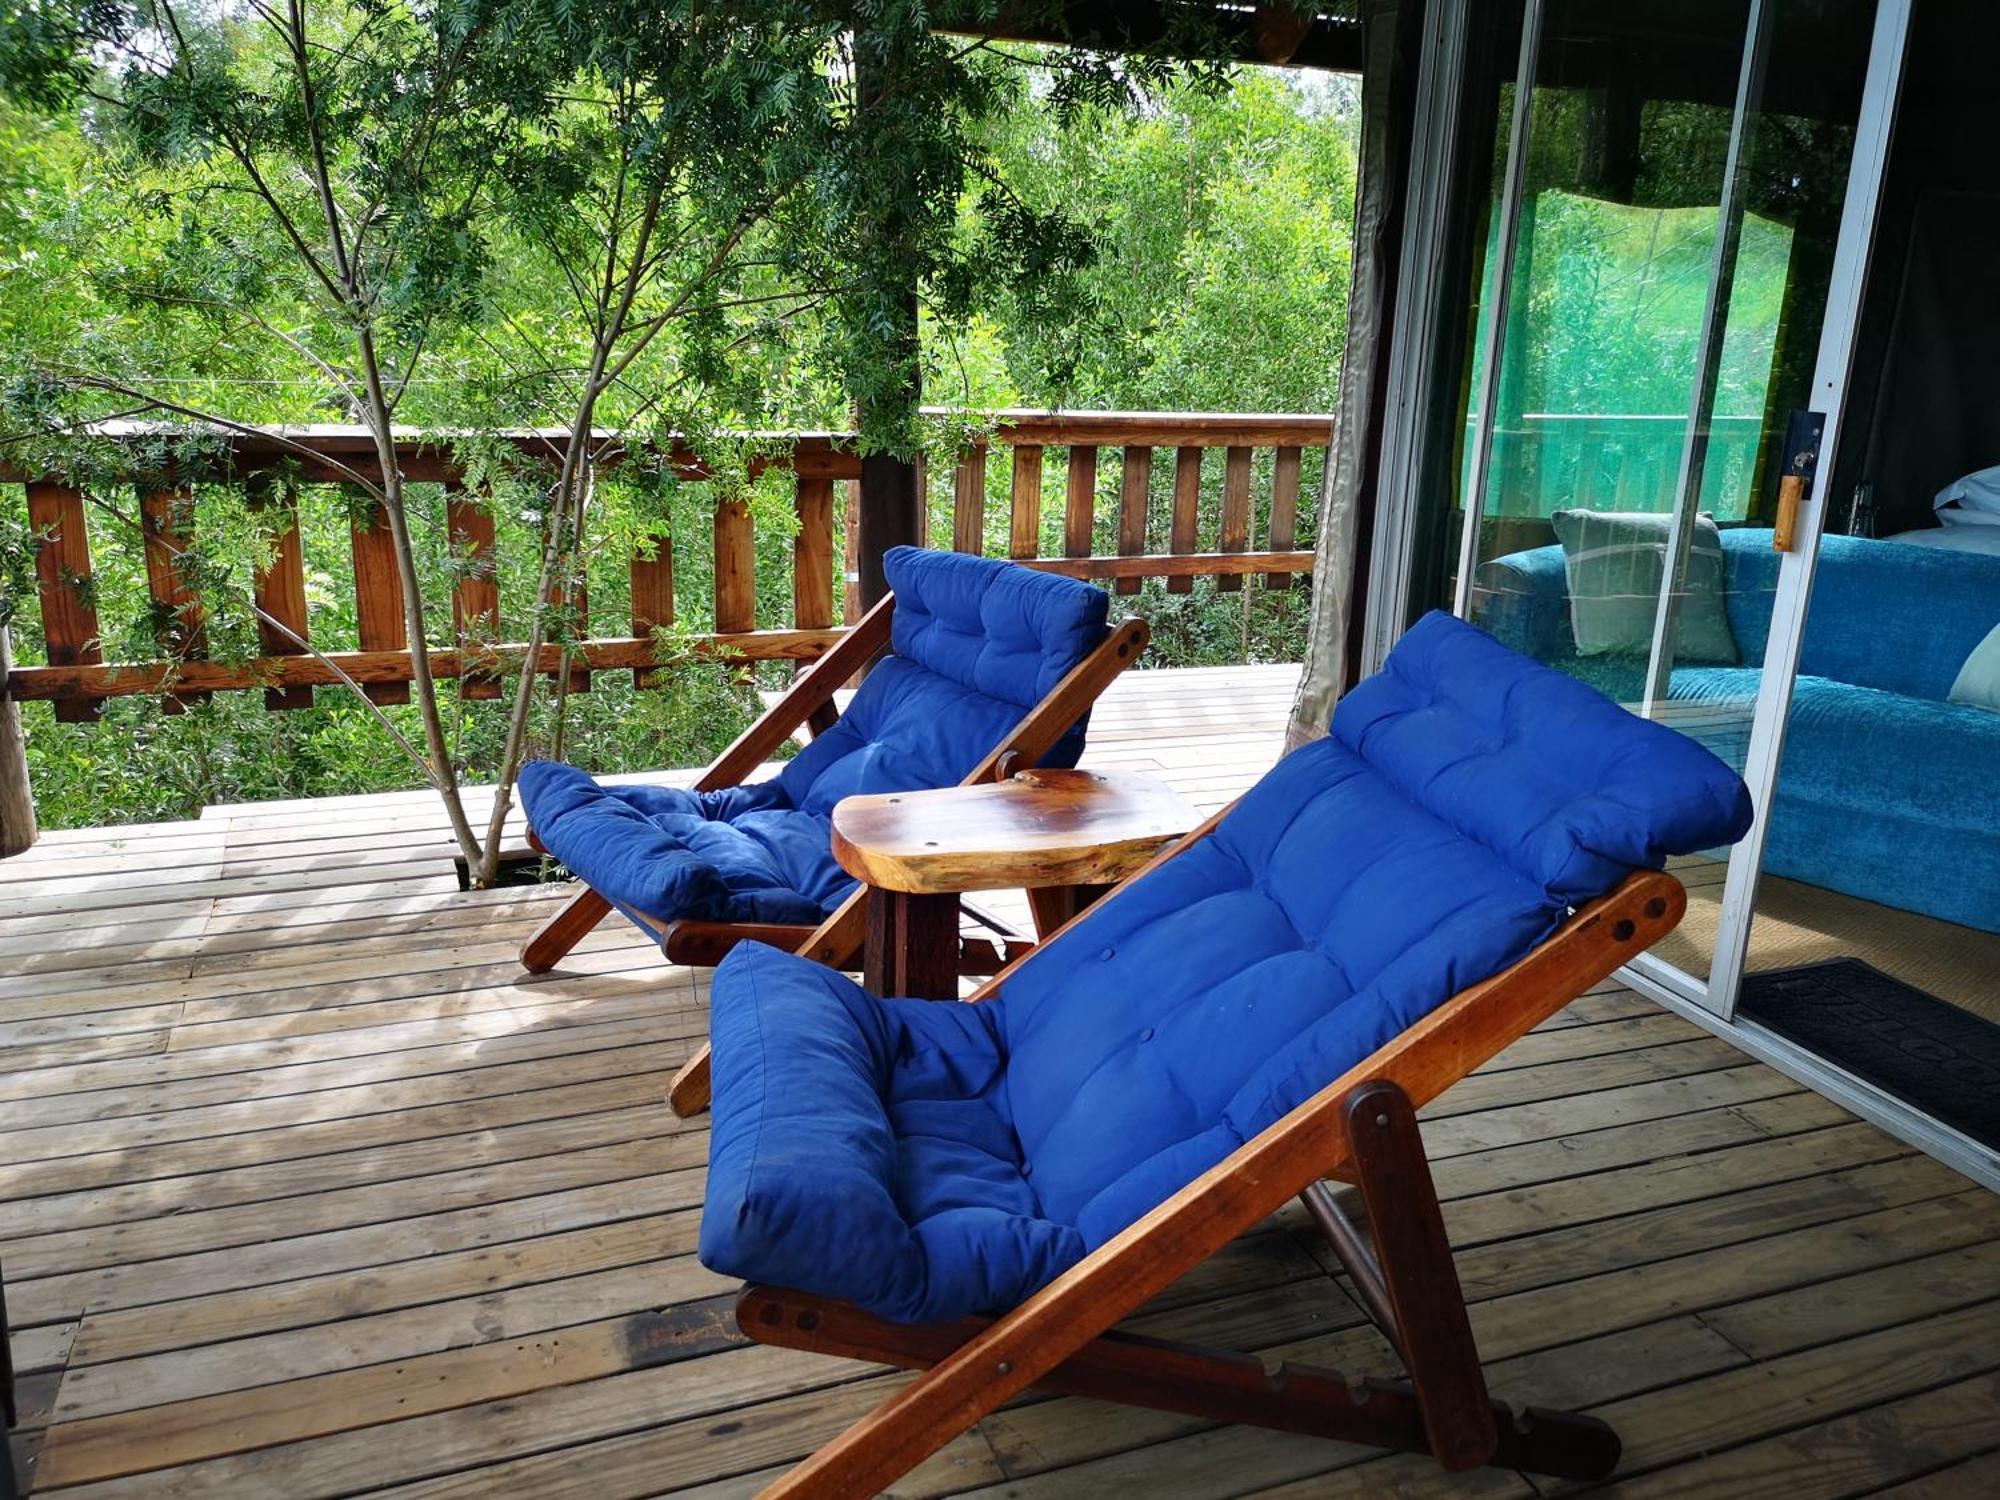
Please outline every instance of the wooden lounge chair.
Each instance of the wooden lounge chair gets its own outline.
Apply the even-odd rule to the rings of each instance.
[[[926,1372],[765,1491],[816,1500],[874,1495],[1011,1397],[1033,1388],[1427,1454],[1454,1470],[1490,1464],[1585,1480],[1609,1473],[1620,1454],[1616,1434],[1592,1417],[1533,1410],[1520,1419],[1488,1396],[1417,1128],[1416,1110],[1671,930],[1686,909],[1682,888],[1659,868],[1668,853],[1731,843],[1749,826],[1743,783],[1705,750],[1514,654],[1448,616],[1432,615],[1406,635],[1386,670],[1343,700],[1330,736],[1291,755],[1244,797],[961,1004],[874,1000],[842,976],[765,948],[742,948],[719,970],[713,990],[718,1089],[700,1253],[711,1269],[748,1277],[736,1314],[751,1339]],[[1302,1197],[1407,1369],[1407,1381],[1349,1383],[1337,1373],[1119,1334],[1113,1325],[1294,1197]],[[1357,1188],[1366,1217],[1355,1220],[1326,1179]]]
[[[703,772],[692,789],[605,789],[568,767],[533,762],[523,770],[522,787],[533,845],[562,859],[587,883],[524,946],[520,961],[530,973],[550,971],[615,907],[653,938],[672,962],[710,967],[745,939],[787,948],[840,968],[855,964],[866,935],[865,893],[835,865],[821,825],[840,795],[983,782],[1036,765],[1072,766],[1080,754],[1089,710],[1110,682],[1142,655],[1150,632],[1133,617],[1105,627],[1106,595],[1089,585],[1005,563],[914,548],[896,548],[884,560],[892,591]],[[717,892],[710,855],[664,833],[652,819],[664,806],[675,827],[691,827],[697,840],[744,816],[795,874],[765,872],[763,889]],[[961,942],[961,971],[988,975],[1026,945],[1004,937]],[[669,1094],[683,1116],[707,1107],[706,1047],[684,1065]],[[770,783],[742,785],[803,727],[810,727],[814,744]],[[837,691],[886,650],[895,661],[840,714],[834,704]],[[604,854],[636,845],[649,873],[607,866]],[[719,899],[737,909],[722,918],[698,910]],[[571,815],[545,828],[553,807]]]

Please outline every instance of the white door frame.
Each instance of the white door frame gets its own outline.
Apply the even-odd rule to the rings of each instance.
[[[1756,894],[1813,583],[1856,341],[1862,294],[1873,249],[1883,180],[1903,69],[1912,0],[1879,0],[1822,329],[1809,400],[1826,418],[1816,475],[1801,511],[1794,550],[1781,557],[1771,623],[1743,771],[1755,808],[1751,830],[1731,851],[1718,920],[1716,945],[1705,984],[1647,954],[1632,968],[1726,1020],[1733,1019],[1745,963]]]

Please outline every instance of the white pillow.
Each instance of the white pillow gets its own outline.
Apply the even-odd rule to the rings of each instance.
[[[2000,525],[2000,465],[1966,475],[1940,491],[1934,500],[1934,511],[1942,525]]]
[[[1968,657],[1949,692],[1947,701],[2000,712],[2000,625],[1996,625]]]

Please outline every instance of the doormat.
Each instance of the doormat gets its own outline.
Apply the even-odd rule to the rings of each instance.
[[[1988,1146],[2000,1147],[2000,1027],[1850,957],[1753,974],[1743,980],[1738,1012]]]

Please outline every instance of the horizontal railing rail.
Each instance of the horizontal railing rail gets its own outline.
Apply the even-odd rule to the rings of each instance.
[[[983,415],[953,469],[925,535],[960,552],[1005,555],[1040,569],[1107,582],[1126,595],[1151,577],[1184,594],[1203,576],[1228,592],[1254,574],[1274,589],[1313,567],[1312,551],[1298,545],[1305,456],[1328,447],[1331,417],[1281,414],[1008,411]],[[201,604],[182,564],[192,485],[155,480],[137,493],[146,590],[158,628],[158,657],[134,662],[107,662],[93,584],[93,550],[124,543],[93,524],[86,490],[57,477],[0,469],[0,481],[22,485],[34,548],[45,661],[15,664],[5,680],[10,697],[53,702],[59,720],[92,720],[106,697],[160,694],[172,709],[204,693],[262,688],[273,711],[309,705],[313,688],[352,681],[378,703],[406,702],[414,667],[404,634],[402,584],[388,530],[375,516],[354,518],[343,557],[307,556],[296,510],[278,516],[275,544],[253,583],[261,655],[238,661],[206,660]],[[750,471],[788,470],[795,514],[788,619],[759,618],[756,527],[747,501],[719,493],[709,537],[712,586],[703,631],[682,634],[687,647],[729,660],[811,659],[828,648],[856,616],[859,455],[845,433],[752,434]],[[449,437],[411,432],[394,438],[394,462],[405,481],[443,485],[453,549],[485,560],[452,583],[453,640],[432,644],[431,670],[469,698],[494,697],[527,648],[496,641],[501,619],[492,504],[468,482]],[[282,470],[288,485],[380,482],[376,440],[364,428],[304,426],[213,431],[213,479],[253,489],[264,506],[291,503],[269,476]],[[676,536],[629,556],[629,634],[591,636],[584,597],[562,600],[583,627],[580,640],[542,647],[536,669],[587,689],[591,670],[631,669],[642,686],[660,662],[654,631],[677,624],[675,553],[692,539]],[[352,580],[356,650],[314,642],[308,571]],[[591,437],[595,467],[607,473],[639,456],[691,482],[710,476],[699,456],[684,448],[638,453],[602,432]],[[544,430],[500,435],[524,454],[561,460],[567,434]],[[132,425],[100,429],[98,438],[155,445],[163,429]],[[1050,503],[1050,450],[1064,467],[1058,508]],[[1204,474],[1219,482],[1219,502],[1203,507]],[[990,474],[998,448],[1008,469]]]

